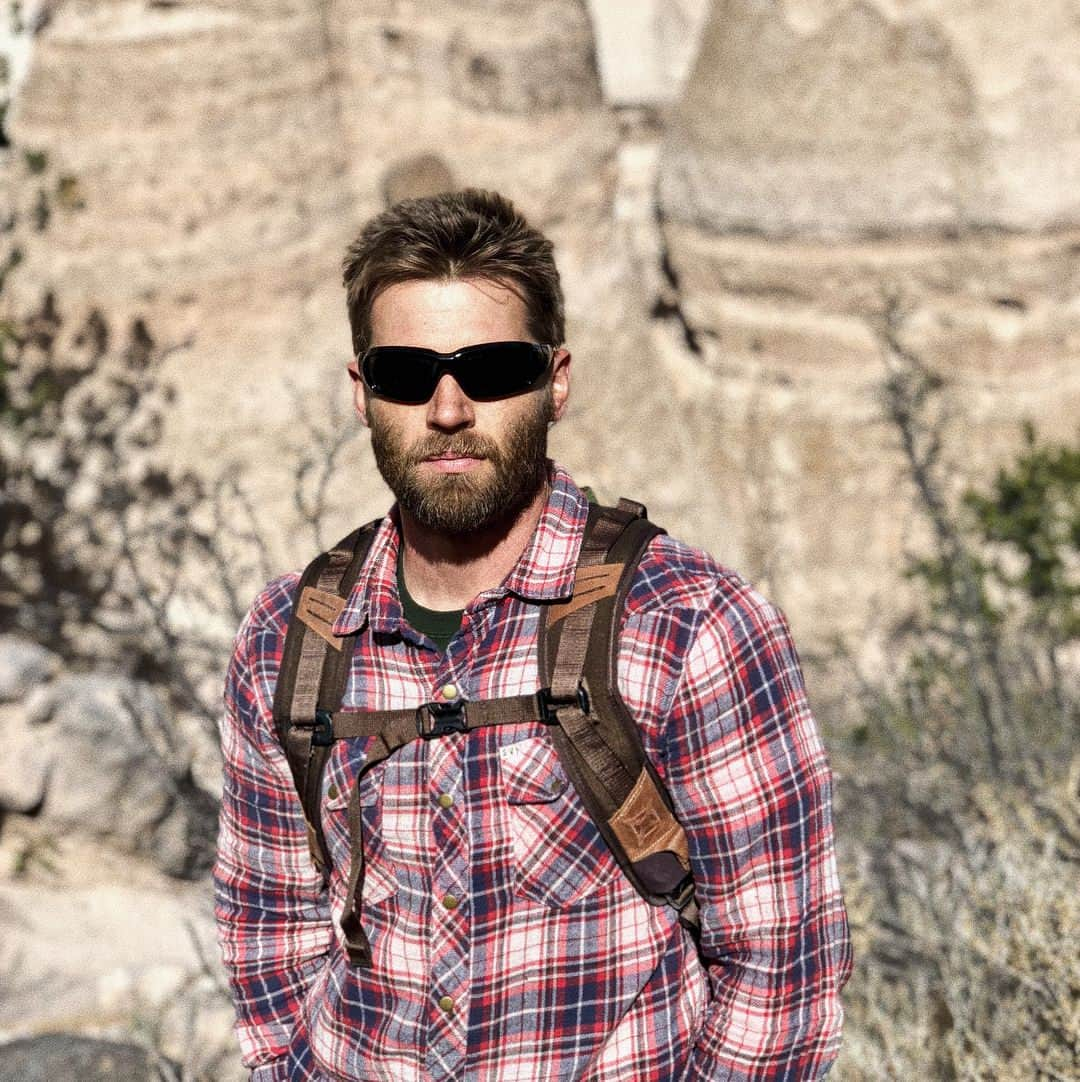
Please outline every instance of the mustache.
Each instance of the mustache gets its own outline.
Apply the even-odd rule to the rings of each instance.
[[[444,437],[433,434],[423,439],[411,448],[408,457],[411,464],[416,464],[432,456],[471,457],[493,459],[498,459],[498,448],[495,442],[476,434],[461,434]]]

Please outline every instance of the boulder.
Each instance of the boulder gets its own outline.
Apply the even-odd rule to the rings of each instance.
[[[0,1082],[57,1082],[62,1079],[78,1079],[82,1082],[158,1082],[163,1077],[158,1068],[158,1060],[152,1052],[142,1046],[118,1041],[103,1040],[63,1033],[51,1033],[0,1044]],[[167,1067],[177,1066],[166,1062]]]
[[[212,893],[205,883],[183,883],[165,878],[145,860],[119,855],[107,845],[67,835],[25,863],[23,871],[11,879],[0,878],[0,908],[5,932],[0,939],[0,965],[5,976],[0,991],[0,1032],[6,1040],[72,1031],[121,1039],[133,1033],[153,1042],[157,1051],[184,1066],[166,1077],[238,1082],[245,1078],[232,1028],[235,1016],[216,943]],[[40,1054],[42,1064],[52,1064],[50,1045],[13,1047],[9,1043],[0,1054],[0,1079],[42,1077],[59,1082],[97,1076],[59,1067],[41,1076],[14,1073],[26,1061],[20,1053]],[[4,857],[14,834],[41,850],[42,842],[29,822],[5,826]],[[118,1068],[106,1078],[126,1081],[144,1076]]]
[[[175,736],[168,712],[148,685],[116,674],[69,674],[58,678],[50,688],[52,711],[36,711],[33,722],[9,706],[1,718],[7,753],[0,783],[0,809],[35,814],[42,823],[62,833],[71,831],[102,839],[122,851],[146,855],[168,874],[184,877],[205,873],[212,858],[216,823],[216,802],[191,779],[189,756]]]
[[[0,636],[0,702],[9,702],[23,699],[39,686],[50,679],[59,669],[59,659],[44,647],[24,637],[9,634]]]

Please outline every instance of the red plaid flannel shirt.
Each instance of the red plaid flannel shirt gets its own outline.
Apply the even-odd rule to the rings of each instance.
[[[833,847],[828,764],[806,699],[800,665],[784,614],[735,572],[688,545],[663,535],[650,543],[628,597],[620,638],[618,683],[686,830],[702,920],[700,952],[671,909],[646,904],[622,873],[565,777],[544,725],[528,722],[411,743],[360,777],[366,864],[361,913],[375,958],[371,970],[349,965],[339,925],[349,864],[346,805],[368,738],[336,742],[324,776],[322,814],[334,868],[328,892],[310,862],[301,807],[272,723],[273,693],[298,572],[273,580],[258,594],[237,635],[226,684],[223,725],[224,787],[214,881],[220,945],[234,995],[240,1049],[254,1080],[587,1080],[798,1080],[823,1077],[838,1052],[843,1013],[839,994],[851,969],[851,947]],[[532,693],[539,685],[535,658],[540,607],[570,595],[588,503],[565,471],[551,463],[552,492],[533,539],[503,584],[474,598],[445,654],[404,622],[395,579],[399,535],[392,515],[385,519],[334,633],[360,632],[343,705],[369,709],[411,707],[436,698],[449,683],[467,700]]]

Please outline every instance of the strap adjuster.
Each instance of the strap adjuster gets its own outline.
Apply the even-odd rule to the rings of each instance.
[[[451,702],[427,702],[416,709],[416,727],[419,736],[424,739],[430,739],[456,732],[467,732],[467,727],[464,700]],[[426,727],[427,718],[432,722],[431,728]]]
[[[590,698],[582,680],[578,685],[574,697],[556,700],[553,696],[550,688],[543,688],[536,694],[542,715],[540,719],[544,724],[551,725],[559,724],[557,713],[560,707],[576,704],[585,715],[590,713]]]

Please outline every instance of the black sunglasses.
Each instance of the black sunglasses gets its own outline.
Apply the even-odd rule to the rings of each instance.
[[[449,372],[468,398],[479,401],[500,399],[532,390],[547,372],[555,352],[554,346],[523,341],[503,341],[469,345],[451,353],[440,353],[426,348],[399,346],[377,346],[369,348],[362,357],[360,365],[364,382],[374,395],[404,404],[423,404],[431,398],[442,375]]]

